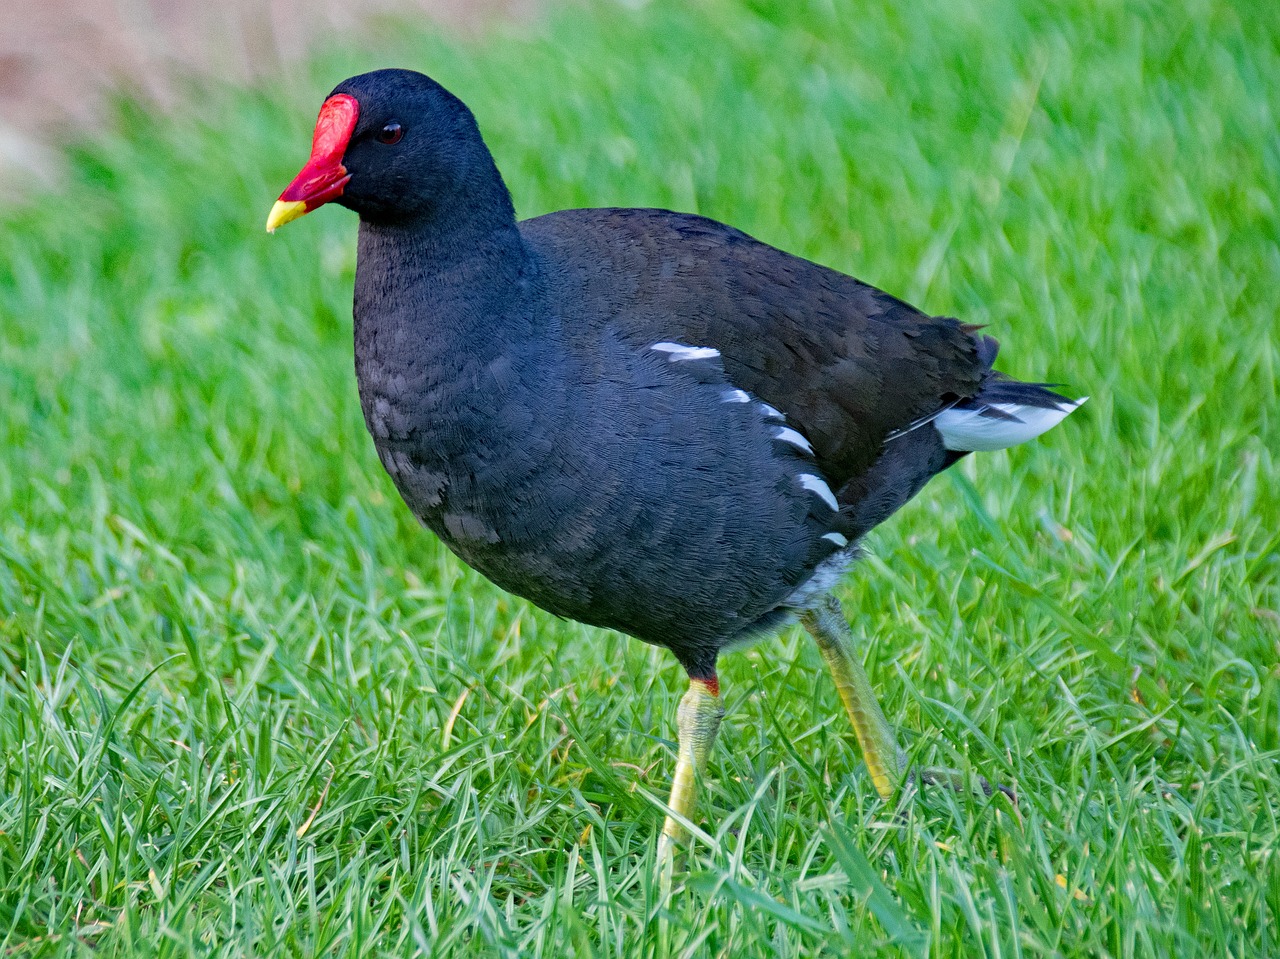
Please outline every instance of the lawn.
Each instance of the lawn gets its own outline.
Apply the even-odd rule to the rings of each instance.
[[[859,3],[761,1],[614,5],[600,0],[464,41],[404,24],[335,46],[257,89],[198,83],[165,115],[123,102],[108,131],[76,146],[64,184],[0,216],[0,955],[493,956],[1274,956],[1280,953],[1280,418],[1276,411],[1280,347],[1280,5],[1270,2]],[[664,650],[553,618],[483,581],[417,526],[381,470],[359,414],[350,354],[355,218],[327,209],[269,238],[261,228],[270,203],[303,162],[318,103],[343,76],[386,64],[429,71],[472,105],[524,216],[573,205],[656,205],[705,213],[997,335],[1007,373],[1059,382],[1092,401],[1036,444],[966,459],[870,538],[870,556],[840,588],[886,710],[916,761],[958,766],[1017,787],[1020,805],[929,790],[897,808],[878,801],[816,649],[796,630],[721,660],[727,712],[701,808],[705,831],[666,905],[652,878],[683,673]]]

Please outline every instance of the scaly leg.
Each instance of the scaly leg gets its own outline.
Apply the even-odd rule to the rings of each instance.
[[[872,689],[871,684],[855,648],[852,634],[838,602],[829,597],[822,605],[805,613],[801,622],[814,639],[832,675],[839,695],[851,720],[874,785],[881,798],[886,801],[891,798],[901,781],[905,757],[897,745],[894,731],[886,719]]]
[[[898,747],[893,729],[884,716],[856,650],[852,633],[837,600],[829,597],[822,605],[805,613],[801,621],[813,637],[831,672],[841,699],[849,715],[876,790],[883,800],[889,801],[901,783],[907,759]],[[928,768],[920,771],[920,779],[926,783],[942,785],[957,791],[967,791],[970,787],[969,779],[962,772],[941,768]],[[988,796],[994,791],[992,785],[978,776],[978,786]],[[997,786],[998,790],[1017,803],[1016,795],[1009,787]]]
[[[706,765],[724,713],[719,694],[718,680],[713,677],[709,679],[693,678],[678,708],[678,757],[668,806],[687,820],[691,820],[695,812],[697,780],[705,774]],[[690,833],[674,816],[667,815],[659,845],[659,863],[670,858],[676,846],[687,841]]]

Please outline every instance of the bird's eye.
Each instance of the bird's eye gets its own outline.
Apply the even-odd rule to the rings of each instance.
[[[399,123],[394,121],[387,124],[378,132],[377,137],[378,141],[384,144],[391,145],[399,142],[403,135],[403,129]]]

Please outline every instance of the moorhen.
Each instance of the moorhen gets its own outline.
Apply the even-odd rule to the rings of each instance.
[[[905,504],[929,479],[972,451],[1002,449],[1031,439],[1058,423],[1080,403],[993,371],[997,342],[953,318],[930,316],[863,282],[771,247],[730,226],[699,216],[655,209],[578,209],[517,221],[512,199],[469,109],[442,86],[418,72],[388,68],[340,83],[320,108],[310,159],[270,211],[268,231],[332,201],[360,215],[354,294],[355,365],[363,414],[381,460],[407,505],[454,553],[502,587],[559,616],[613,629],[672,650],[691,678],[678,710],[678,755],[660,848],[687,839],[696,788],[723,715],[716,669],[718,653],[798,619],[811,633],[832,673],[879,795],[889,799],[905,775],[903,755],[872,691],[846,621],[830,590],[857,558],[859,539]],[[954,783],[954,773],[924,771]]]

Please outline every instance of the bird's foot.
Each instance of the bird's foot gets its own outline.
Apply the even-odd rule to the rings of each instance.
[[[1010,787],[1000,784],[993,784],[980,775],[968,774],[958,770],[936,767],[913,769],[907,774],[907,782],[912,783],[919,782],[925,784],[942,786],[958,793],[972,793],[979,791],[988,798],[998,792],[1007,797],[1017,808],[1018,800],[1016,792]]]

